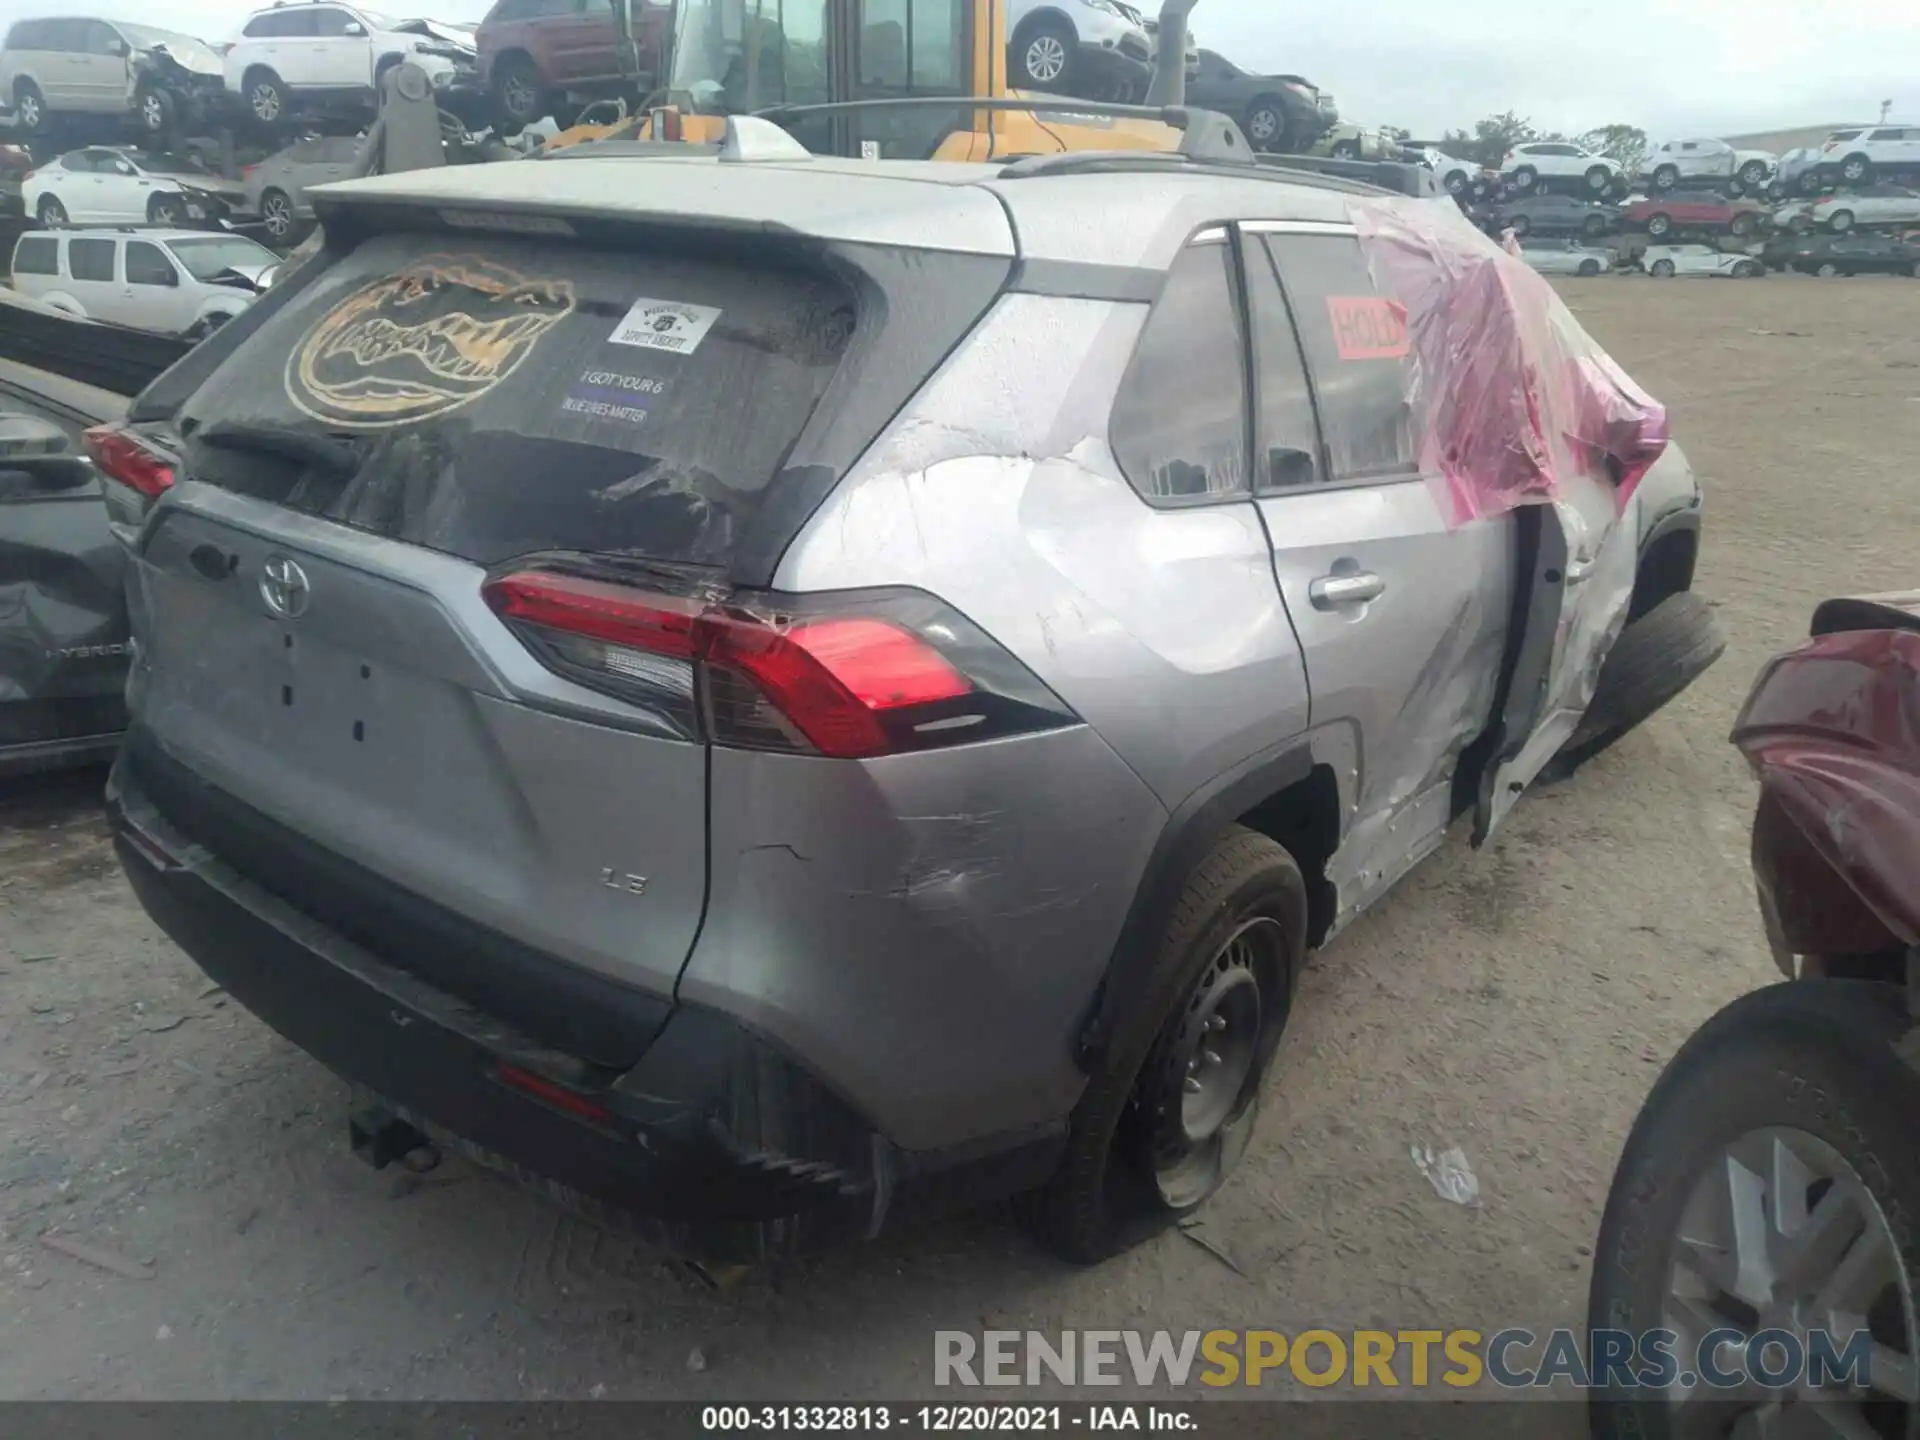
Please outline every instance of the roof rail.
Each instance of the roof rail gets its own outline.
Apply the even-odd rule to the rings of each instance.
[[[1254,153],[1235,122],[1223,114],[1191,106],[1137,106],[1063,98],[908,97],[772,107],[756,112],[754,117],[780,124],[811,116],[908,109],[972,110],[999,113],[1035,113],[1072,117],[1136,119],[1161,123],[1184,133],[1178,153],[1192,158],[1248,164]]]
[[[1384,191],[1416,198],[1431,198],[1445,194],[1429,170],[1418,165],[1395,162],[1335,161],[1321,157],[1261,155],[1254,164],[1221,161],[1178,153],[1131,151],[1080,151],[1027,157],[1007,165],[1001,172],[1002,179],[1022,179],[1082,174],[1166,173],[1205,174],[1306,185],[1361,195]]]
[[[1315,155],[1263,154],[1257,158],[1263,168],[1303,172],[1350,181],[1414,198],[1430,198],[1444,194],[1444,188],[1429,168],[1416,162],[1398,161],[1366,161]]]

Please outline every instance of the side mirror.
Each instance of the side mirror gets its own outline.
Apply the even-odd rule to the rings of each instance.
[[[126,41],[117,39],[110,43],[109,53],[120,58],[127,58],[131,52],[130,47]]]
[[[357,37],[366,35],[362,25],[354,21],[348,21],[344,27],[344,33],[348,36]]]

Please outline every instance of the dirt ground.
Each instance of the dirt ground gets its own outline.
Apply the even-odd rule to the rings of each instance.
[[[1732,638],[1728,657],[1681,701],[1577,778],[1526,801],[1490,852],[1474,855],[1460,837],[1316,962],[1303,988],[1253,1153],[1192,1238],[1175,1233],[1096,1271],[1060,1267],[998,1213],[923,1225],[880,1243],[748,1278],[723,1294],[455,1160],[424,1178],[365,1169],[346,1152],[343,1086],[225,999],[145,921],[104,843],[94,774],[0,795],[0,1397],[901,1398],[931,1393],[935,1328],[1538,1326],[1580,1322],[1598,1213],[1624,1133],[1660,1066],[1710,1011],[1771,977],[1744,860],[1751,787],[1724,736],[1758,662],[1800,635],[1813,603],[1833,592],[1915,584],[1914,455],[1920,455],[1920,283],[1780,277],[1748,282],[1570,281],[1563,293],[1605,345],[1666,403],[1708,494],[1701,588],[1717,601]],[[1463,1147],[1482,1187],[1473,1209],[1442,1201],[1409,1160],[1413,1144]],[[152,1264],[152,1278],[124,1278],[48,1250],[50,1230]]]

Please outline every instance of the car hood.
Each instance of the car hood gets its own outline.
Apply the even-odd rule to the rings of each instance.
[[[169,37],[139,48],[142,55],[149,55],[162,50],[172,59],[184,68],[197,74],[215,76],[222,75],[224,71],[222,58],[209,44],[190,37]]]
[[[400,22],[396,27],[397,31],[433,39],[471,53],[476,51],[473,33],[431,19],[415,18]]]

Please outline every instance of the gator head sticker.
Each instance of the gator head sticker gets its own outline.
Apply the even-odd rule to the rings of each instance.
[[[543,336],[575,309],[575,293],[568,281],[531,279],[497,264],[469,256],[434,255],[359,289],[340,302],[311,330],[289,358],[285,378],[287,393],[301,411],[324,423],[354,428],[390,428],[450,413],[489,392],[525,362]]]

